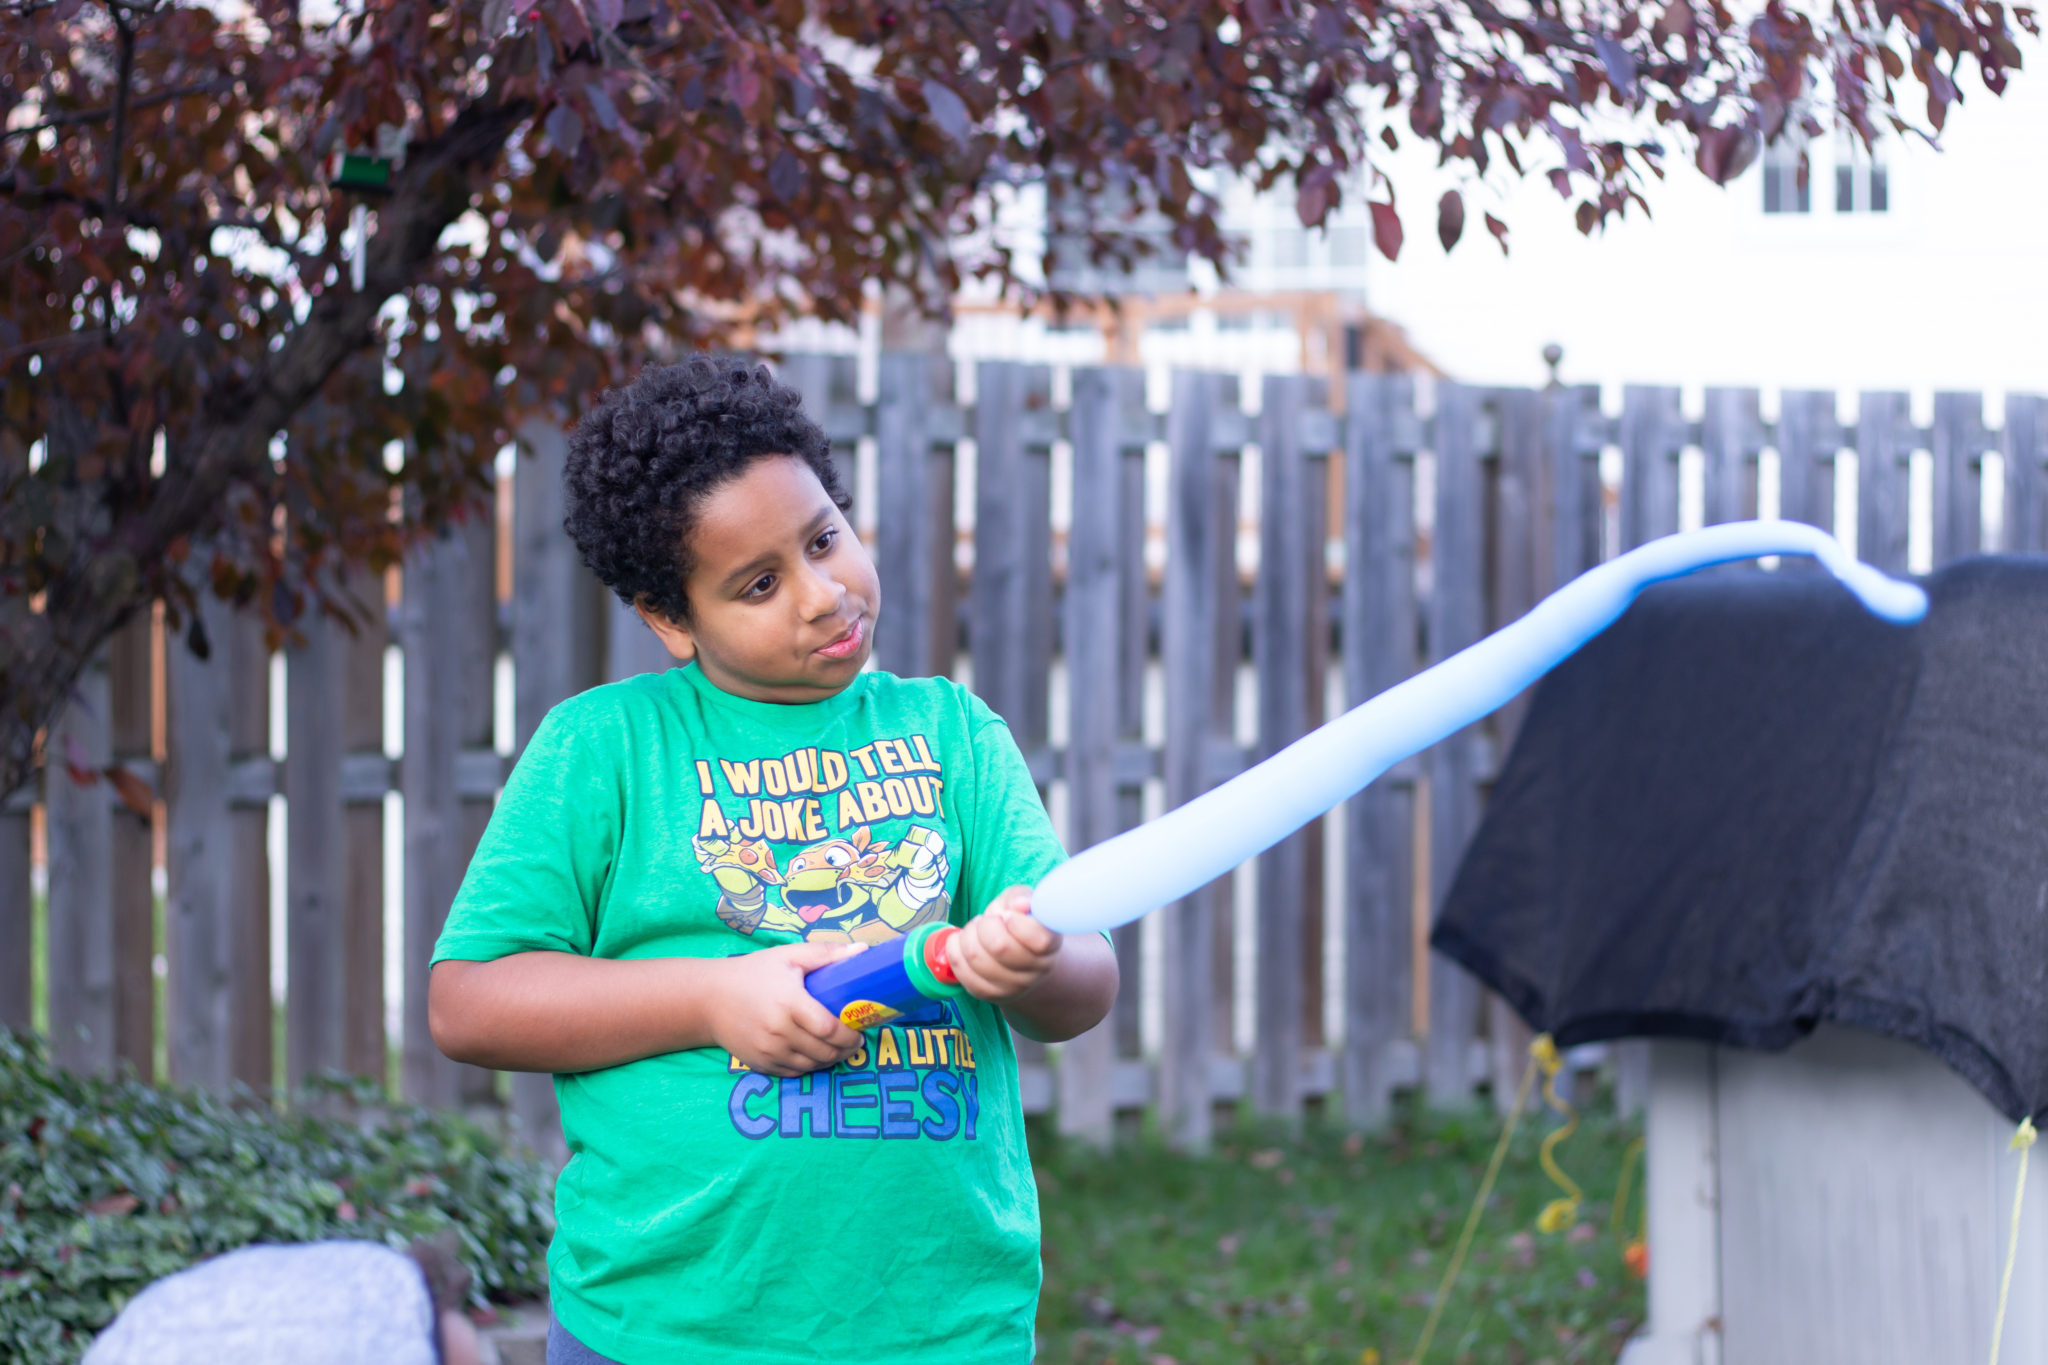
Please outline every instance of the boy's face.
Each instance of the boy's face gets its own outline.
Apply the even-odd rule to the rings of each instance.
[[[690,620],[680,624],[640,606],[640,614],[678,660],[695,659],[709,681],[730,694],[772,703],[816,702],[840,692],[858,675],[870,653],[879,606],[879,583],[870,557],[809,466],[795,456],[763,456],[704,498],[689,538],[693,566],[684,586]]]

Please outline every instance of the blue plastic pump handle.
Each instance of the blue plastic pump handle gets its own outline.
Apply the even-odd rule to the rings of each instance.
[[[1752,521],[1722,524],[1658,539],[1592,569],[1553,593],[1516,622],[1361,704],[1240,775],[1149,823],[1092,847],[1052,871],[1034,890],[1031,913],[1059,933],[1111,930],[1187,895],[1276,843],[1366,786],[1401,761],[1493,713],[1614,622],[1645,587],[1710,566],[1774,555],[1801,554],[1814,557],[1880,618],[1902,625],[1919,621],[1928,610],[1925,591],[1857,561],[1831,536],[1804,523]]]

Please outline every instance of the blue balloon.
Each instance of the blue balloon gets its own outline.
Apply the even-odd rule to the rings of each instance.
[[[1033,892],[1032,913],[1056,932],[1075,933],[1109,930],[1183,897],[1283,839],[1373,781],[1397,762],[1456,733],[1503,706],[1616,620],[1644,587],[1714,565],[1772,555],[1809,554],[1827,568],[1877,616],[1900,625],[1919,621],[1928,609],[1924,590],[1857,561],[1831,536],[1802,522],[1731,522],[1659,539],[1592,569],[1543,600],[1520,620],[1354,708],[1235,778],[1147,824],[1087,849],[1049,874]]]

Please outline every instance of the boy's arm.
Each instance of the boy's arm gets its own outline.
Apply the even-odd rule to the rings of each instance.
[[[453,1060],[499,1069],[567,1073],[583,1072],[686,1049],[719,1045],[752,1069],[772,1075],[797,1075],[837,1063],[859,1046],[860,1037],[803,990],[803,975],[847,953],[843,946],[795,944],[724,959],[664,958],[613,960],[553,951],[524,952],[487,962],[445,960],[434,966],[429,981],[428,1025],[438,1047]]]
[[[1000,895],[982,915],[975,917],[949,945],[947,953],[960,980],[974,996],[998,1004],[1020,1034],[1042,1042],[1065,1041],[1091,1029],[1108,1014],[1118,991],[1120,974],[1113,947],[1098,934],[1059,935],[1029,915],[1029,888],[1014,887]]]
[[[1119,989],[1120,971],[1113,947],[1097,933],[1057,936],[1062,941],[1050,970],[1023,993],[1003,1003],[1003,1010],[1019,1033],[1041,1042],[1062,1042],[1086,1032],[1107,1017]]]

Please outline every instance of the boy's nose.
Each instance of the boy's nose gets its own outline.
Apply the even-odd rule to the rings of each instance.
[[[834,576],[814,567],[803,577],[801,604],[806,620],[822,620],[838,613],[846,595],[846,589]]]

